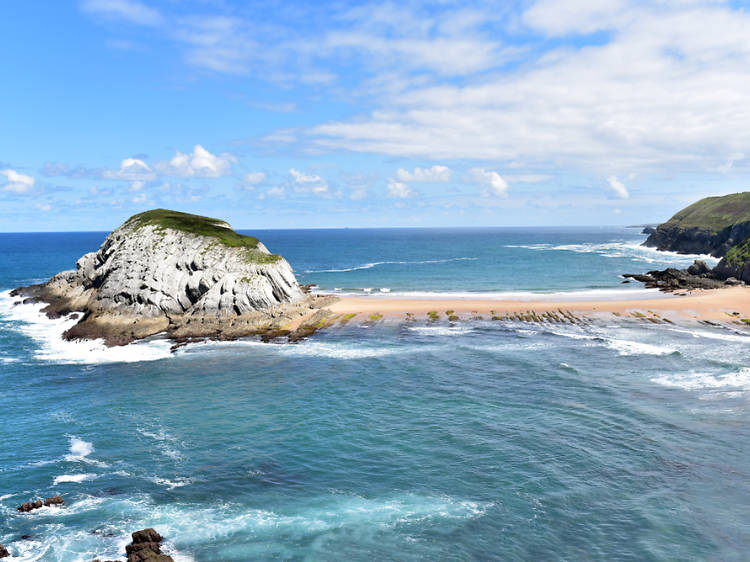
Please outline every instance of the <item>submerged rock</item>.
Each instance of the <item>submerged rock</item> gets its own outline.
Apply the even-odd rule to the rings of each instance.
[[[50,317],[66,316],[74,312],[83,314],[79,321],[64,334],[67,339],[104,339],[108,345],[120,345],[165,331],[180,338],[201,337],[237,337],[267,330],[270,324],[282,325],[299,316],[298,304],[305,299],[304,306],[316,308],[317,297],[304,295],[289,264],[280,256],[271,254],[257,238],[238,234],[226,223],[217,219],[158,209],[133,216],[109,235],[97,251],[82,256],[76,264],[76,269],[59,273],[44,284],[16,289],[11,294],[26,297],[24,301],[48,303],[43,311]]]

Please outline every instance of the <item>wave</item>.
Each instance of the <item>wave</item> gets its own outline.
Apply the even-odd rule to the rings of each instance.
[[[246,347],[252,347],[259,348],[269,353],[273,353],[295,357],[320,357],[349,360],[356,359],[376,358],[400,354],[417,352],[423,349],[411,346],[397,347],[380,347],[347,343],[337,343],[307,340],[294,344],[281,344],[277,345],[265,343],[255,340],[238,340],[222,342],[214,341],[198,342],[180,349],[175,353],[188,355],[197,351],[228,349]]]
[[[432,260],[410,261],[390,261],[372,262],[357,266],[353,266],[348,268],[334,269],[311,270],[307,270],[303,273],[340,273],[347,272],[370,269],[383,265],[415,265],[430,264],[445,263],[457,261],[474,261],[480,259],[475,257],[459,257],[453,258]]]
[[[78,321],[74,318],[67,317],[55,319],[48,318],[41,310],[45,305],[41,303],[13,305],[15,300],[7,290],[0,293],[0,318],[17,324],[18,329],[37,343],[38,347],[34,352],[34,359],[56,363],[79,364],[96,364],[107,363],[152,361],[170,357],[171,343],[165,339],[142,340],[125,346],[107,347],[102,340],[85,340],[67,341],[62,338],[63,333]]]
[[[168,433],[164,429],[160,427],[154,430],[150,428],[139,427],[135,427],[137,432],[145,437],[155,440],[160,444],[159,451],[165,456],[174,460],[181,460],[185,457],[179,449],[184,445],[181,441]]]
[[[407,330],[421,335],[436,336],[446,336],[463,335],[474,331],[473,327],[469,326],[410,326]]]
[[[660,251],[655,248],[643,246],[639,243],[630,241],[611,241],[613,242],[599,243],[564,244],[558,245],[547,243],[524,245],[506,245],[505,248],[518,248],[539,251],[563,251],[587,254],[595,253],[607,258],[629,258],[633,261],[639,261],[649,263],[666,263],[689,264],[697,258],[704,261],[711,265],[718,263],[719,259],[709,255],[699,254],[680,254],[668,251]]]
[[[173,490],[177,488],[186,486],[194,483],[194,479],[190,478],[178,478],[174,480],[169,480],[169,479],[156,476],[152,476],[147,478],[147,479],[155,484],[165,487],[169,490]]]
[[[728,390],[732,389],[745,391],[750,390],[750,368],[743,368],[738,371],[720,374],[716,374],[694,371],[686,373],[663,375],[649,379],[655,383],[664,386],[684,389],[685,390]]]
[[[617,351],[619,355],[624,356],[647,355],[655,355],[659,356],[668,355],[679,353],[677,349],[671,347],[626,340],[611,339],[605,342],[606,347]]]
[[[99,475],[91,473],[83,473],[81,474],[63,474],[55,477],[53,481],[53,486],[63,483],[78,483],[94,479]]]
[[[70,435],[70,444],[69,453],[63,457],[63,460],[70,462],[80,462],[103,467],[109,466],[107,463],[93,459],[88,458],[89,456],[94,450],[93,444]]]

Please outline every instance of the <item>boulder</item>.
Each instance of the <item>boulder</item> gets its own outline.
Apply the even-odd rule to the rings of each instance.
[[[700,276],[703,275],[710,274],[711,270],[703,260],[695,260],[693,264],[687,268],[687,272],[692,275]]]
[[[126,553],[128,562],[173,562],[172,557],[162,554],[160,548],[160,544],[164,538],[153,528],[148,528],[132,533],[132,543],[126,546]]]
[[[1,544],[0,545],[0,558],[10,557],[11,556],[8,550]]]

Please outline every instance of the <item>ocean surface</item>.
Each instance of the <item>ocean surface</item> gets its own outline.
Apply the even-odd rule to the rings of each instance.
[[[191,344],[171,354],[169,341],[159,338],[109,350],[96,342],[63,343],[58,336],[72,321],[44,319],[37,305],[15,306],[7,291],[72,267],[79,256],[98,247],[105,233],[0,234],[0,541],[20,560],[79,561],[122,559],[130,532],[152,525],[166,538],[165,549],[178,560],[748,560],[750,551],[750,331],[693,324],[657,325],[614,317],[585,325],[541,325],[483,320],[449,323],[350,325],[324,331],[299,344],[264,344],[254,341]],[[693,257],[667,254],[638,246],[644,238],[637,229],[453,229],[254,231],[271,250],[286,256],[302,282],[318,284],[318,291],[347,294],[551,298],[563,291],[570,298],[658,295],[622,281],[620,273],[691,264]],[[15,509],[22,501],[62,494],[69,505],[21,514]]]

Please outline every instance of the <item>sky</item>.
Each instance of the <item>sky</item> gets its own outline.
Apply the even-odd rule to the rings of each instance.
[[[352,227],[625,225],[660,222],[701,197],[746,190],[750,173],[750,18],[746,3],[715,0],[606,0],[330,2],[195,0],[7,0],[2,4],[3,40],[0,49],[0,232],[112,230],[132,214],[159,207],[223,218],[239,229]]]

